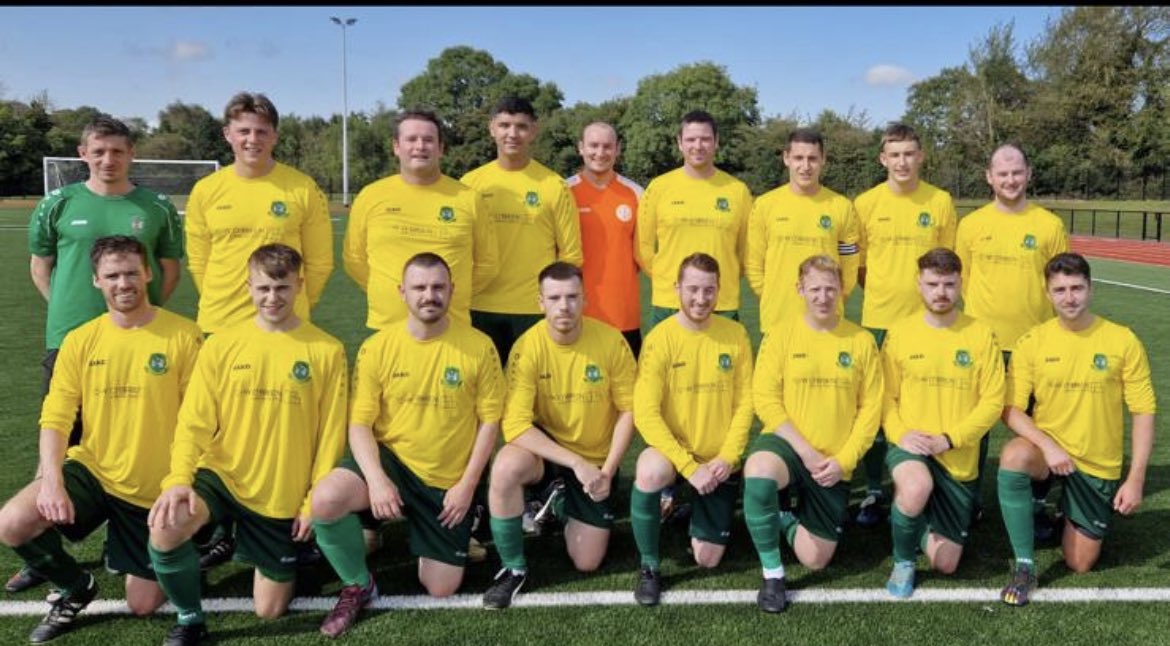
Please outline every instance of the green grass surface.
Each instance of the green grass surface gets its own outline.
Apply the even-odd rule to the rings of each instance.
[[[797,604],[781,617],[764,617],[752,604],[643,608],[625,607],[519,608],[506,612],[447,610],[375,612],[345,640],[350,644],[538,644],[761,643],[812,644],[1000,643],[1141,644],[1170,643],[1166,604],[1039,604],[1017,611],[993,603],[969,603]],[[0,355],[6,359],[0,378],[0,495],[6,498],[28,482],[35,468],[45,307],[29,280],[26,235],[28,208],[0,209],[0,267],[10,278],[0,293]],[[1037,553],[1042,586],[1056,588],[1167,586],[1170,576],[1170,444],[1164,441],[1168,427],[1164,414],[1157,424],[1158,441],[1147,480],[1145,505],[1136,516],[1116,522],[1096,570],[1074,577],[1061,563],[1058,548],[1041,548]],[[573,573],[559,536],[530,537],[525,541],[531,572],[526,590],[544,592],[632,590],[637,562],[627,511],[634,459],[641,444],[637,439],[621,470],[615,505],[619,517],[609,554],[600,571],[588,577]],[[816,574],[800,567],[787,549],[784,553],[792,589],[881,588],[891,565],[889,528],[884,524],[870,531],[850,527],[831,566]],[[1096,289],[1097,312],[1132,327],[1145,342],[1150,355],[1156,388],[1163,407],[1170,401],[1170,298],[1101,283]],[[725,562],[714,571],[700,571],[692,564],[682,530],[667,529],[662,540],[663,570],[670,590],[756,589],[760,568],[741,518],[737,520]],[[997,588],[1005,582],[1010,552],[995,501],[994,462],[982,490],[988,516],[973,528],[970,546],[955,577],[919,573],[923,588]],[[244,613],[213,615],[212,627],[224,644],[318,644],[321,612],[299,612],[268,623]],[[364,337],[365,298],[338,267],[315,314],[314,321],[342,340],[352,356]],[[79,630],[59,640],[63,644],[157,644],[171,623],[171,615],[141,620],[97,615],[80,619]],[[385,528],[385,547],[372,561],[383,594],[422,594],[402,524]],[[1170,285],[1170,269],[1095,260],[1096,277],[1165,288]],[[251,573],[231,564],[212,572],[204,591],[209,598],[250,595]],[[100,534],[76,546],[75,553],[98,575],[103,598],[119,598],[122,582],[106,574],[97,561],[101,548]],[[297,585],[301,595],[335,595],[339,585],[326,564],[305,570]],[[469,566],[462,593],[479,594],[488,586],[498,563],[492,550],[487,563]],[[0,644],[23,643],[36,617],[0,617]],[[191,317],[196,298],[186,274],[169,308]],[[745,288],[741,313],[755,341],[758,337],[756,301]],[[20,563],[9,550],[0,550],[0,577],[14,571]],[[992,432],[993,461],[1009,431],[998,425]],[[861,300],[856,292],[847,304],[847,316],[856,321]],[[42,588],[6,598],[38,601],[46,591]],[[860,476],[854,480],[854,505],[862,490]]]

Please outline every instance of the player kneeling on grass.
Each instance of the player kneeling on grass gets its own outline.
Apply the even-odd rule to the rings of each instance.
[[[0,541],[14,550],[27,565],[43,573],[59,589],[48,596],[52,608],[28,638],[33,643],[48,642],[69,629],[77,614],[97,596],[96,580],[63,549],[61,536],[78,542],[107,522],[107,566],[126,575],[126,601],[135,615],[149,615],[165,601],[147,557],[147,517],[165,471],[180,402],[195,364],[202,336],[194,322],[149,304],[146,287],[152,279],[145,246],[134,237],[114,236],[96,239],[92,249],[93,284],[104,296],[107,312],[71,331],[64,339],[40,420],[40,477],[20,491],[0,511]],[[79,405],[83,413],[84,432],[79,445],[65,449]]]
[[[697,494],[690,526],[691,543],[696,564],[710,569],[718,565],[729,542],[739,484],[738,464],[746,444],[753,417],[751,391],[753,357],[747,333],[741,323],[713,314],[719,291],[719,263],[708,254],[694,253],[681,261],[676,286],[680,310],[659,323],[647,336],[641,353],[634,398],[634,420],[648,447],[639,454],[630,505],[631,525],[640,556],[640,573],[634,597],[642,606],[659,604],[661,589],[659,552],[661,491],[683,476]]]
[[[1076,573],[1088,572],[1097,561],[1113,511],[1129,516],[1141,506],[1146,471],[1153,446],[1156,402],[1146,350],[1132,331],[1090,312],[1092,290],[1089,264],[1078,254],[1064,253],[1054,256],[1045,267],[1046,292],[1058,316],[1029,330],[1017,343],[1009,364],[1005,422],[1018,436],[1003,446],[997,484],[1001,511],[1015,558],[1013,577],[1000,596],[1007,605],[1026,606],[1037,583],[1034,564],[1033,521],[1030,482],[1054,478],[1064,482],[1060,505],[1065,515],[1062,543],[1064,562]],[[1132,417],[1131,464],[1125,481],[1121,480],[1124,432],[1123,401]],[[1024,413],[1030,393],[1036,399],[1032,417]]]
[[[426,251],[411,257],[405,264],[399,292],[408,310],[407,318],[382,328],[362,344],[355,365],[348,439],[351,453],[319,485],[313,499],[313,514],[318,544],[344,585],[338,601],[321,626],[321,633],[335,638],[353,626],[361,609],[377,596],[376,584],[366,565],[362,526],[356,513],[370,508],[375,519],[407,519],[410,526],[410,549],[418,558],[418,578],[429,594],[440,597],[452,595],[462,583],[472,521],[468,513],[477,483],[495,445],[506,387],[497,353],[489,336],[448,315],[453,288],[449,266],[440,256]]]
[[[764,612],[782,612],[787,605],[783,564],[780,555],[780,539],[783,535],[804,567],[815,570],[826,567],[835,552],[847,506],[851,473],[874,440],[880,419],[883,381],[874,336],[839,315],[842,282],[840,265],[827,255],[814,255],[799,265],[797,289],[806,304],[805,313],[792,313],[766,333],[760,348],[751,393],[764,430],[753,444],[744,468],[744,518],[763,567],[764,579],[756,602]],[[780,511],[777,492],[793,487],[800,497],[795,511]]]
[[[917,286],[925,309],[895,322],[889,329],[882,354],[885,382],[884,428],[890,443],[886,457],[895,485],[891,522],[894,565],[886,587],[894,597],[909,598],[914,590],[916,551],[925,539],[923,550],[933,568],[944,574],[954,573],[961,557],[974,511],[980,442],[1002,413],[1005,387],[1000,348],[990,327],[957,309],[961,280],[961,261],[950,249],[936,248],[919,257]]]
[[[284,614],[294,594],[296,543],[310,537],[309,502],[313,484],[325,476],[344,452],[347,393],[347,360],[342,343],[294,313],[294,304],[303,284],[300,253],[283,244],[267,244],[255,250],[248,260],[248,287],[256,313],[255,318],[223,328],[205,342],[179,415],[169,473],[162,481],[163,492],[150,511],[150,556],[160,584],[178,613],[178,622],[164,643],[171,646],[195,645],[208,637],[202,608],[199,557],[191,538],[204,525],[234,520],[237,537],[235,559],[255,566],[253,597],[256,615],[269,619]]]
[[[565,483],[562,518],[567,518],[564,534],[568,554],[579,572],[597,570],[605,556],[614,517],[610,501],[618,468],[633,435],[633,395],[636,367],[630,348],[620,331],[598,320],[583,317],[585,299],[581,269],[568,263],[555,261],[539,273],[539,303],[545,319],[521,334],[508,361],[508,395],[502,427],[507,444],[499,451],[492,468],[489,495],[492,534],[504,566],[482,601],[486,608],[507,608],[525,580],[527,568],[523,547],[522,519],[525,487],[542,489],[558,478]]]

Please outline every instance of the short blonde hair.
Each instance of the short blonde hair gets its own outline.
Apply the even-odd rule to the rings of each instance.
[[[842,269],[839,263],[827,255],[821,254],[808,257],[800,264],[798,275],[801,281],[811,271],[815,269],[821,271],[835,274],[838,279],[839,283],[843,284],[843,274]]]

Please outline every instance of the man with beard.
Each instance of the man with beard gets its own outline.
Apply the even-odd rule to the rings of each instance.
[[[895,484],[891,515],[894,563],[886,588],[894,597],[910,597],[914,587],[916,553],[925,533],[925,553],[932,568],[947,575],[954,572],[962,555],[976,498],[975,483],[980,442],[1001,415],[1005,387],[999,347],[991,328],[956,309],[960,288],[961,263],[957,255],[947,248],[935,248],[918,258],[918,288],[925,310],[895,322],[889,329],[882,356],[885,378],[884,428],[890,443],[886,458]]]
[[[503,407],[505,385],[496,349],[488,336],[447,314],[454,286],[448,265],[438,254],[423,252],[406,260],[399,292],[407,307],[408,317],[381,330],[362,343],[355,365],[349,427],[350,453],[320,484],[313,496],[312,509],[318,544],[343,583],[340,598],[319,629],[328,637],[337,637],[352,626],[361,610],[378,595],[376,583],[368,568],[358,512],[370,509],[375,518],[390,520],[405,519],[410,527],[410,551],[418,557],[418,578],[429,594],[440,598],[454,594],[462,582],[473,518],[469,513],[475,488],[494,448]]]

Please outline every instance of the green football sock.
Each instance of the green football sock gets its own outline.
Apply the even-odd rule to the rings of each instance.
[[[188,540],[172,551],[163,552],[148,544],[148,552],[159,584],[170,601],[177,609],[178,623],[184,625],[204,623],[204,616],[201,604],[201,588],[199,559],[198,554],[192,542]]]
[[[744,479],[744,499],[743,506],[745,521],[764,570],[782,568],[782,563],[779,544],[780,528],[776,490],[777,482],[769,478],[748,477]]]
[[[84,585],[89,582],[85,572],[71,555],[64,549],[60,533],[54,528],[50,527],[40,535],[14,549],[28,566],[44,574],[47,579],[63,591],[70,592],[79,584]]]
[[[1037,513],[1045,509],[1046,500],[1052,486],[1052,479],[1045,479],[1043,480],[1032,480],[1031,487],[1033,503],[1033,513]]]
[[[923,513],[913,517],[905,515],[896,504],[891,505],[891,512],[890,516],[894,562],[916,562],[916,550],[924,533],[926,521]]]
[[[862,461],[866,479],[867,493],[879,493],[883,492],[882,479],[887,449],[887,443],[883,432],[879,432],[874,442],[864,456]]]
[[[792,511],[780,511],[777,515],[781,532],[784,536],[787,543],[790,547],[794,544],[796,533],[800,525],[799,520]]]
[[[640,556],[641,566],[657,571],[660,567],[659,556],[660,522],[660,491],[645,492],[634,486],[631,491],[630,508],[631,527]]]
[[[1003,519],[1016,560],[1032,561],[1034,557],[1034,523],[1032,505],[1031,479],[1028,474],[1000,468],[998,475],[998,495]]]
[[[523,533],[522,516],[500,518],[493,515],[489,520],[492,536],[503,566],[517,572],[526,572],[526,560],[523,547]]]
[[[323,554],[332,566],[343,584],[347,586],[357,585],[364,588],[369,584],[370,573],[366,563],[365,543],[360,519],[356,514],[350,513],[332,521],[313,520],[317,544]]]

